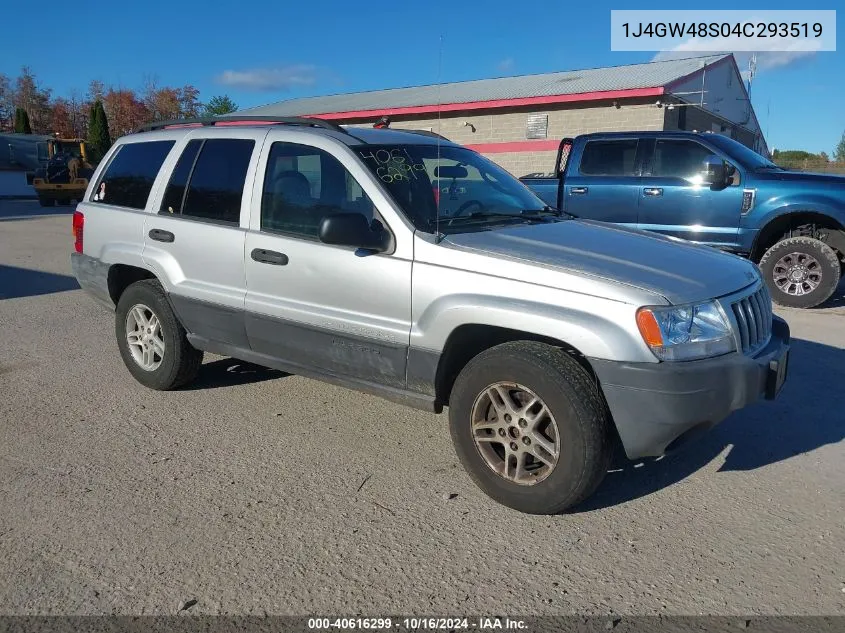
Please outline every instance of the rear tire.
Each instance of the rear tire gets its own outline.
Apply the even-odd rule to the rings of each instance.
[[[115,329],[118,346],[125,365],[136,380],[147,387],[157,390],[172,390],[190,383],[196,376],[203,359],[203,352],[192,347],[187,339],[185,331],[173,312],[159,281],[149,279],[136,282],[125,290],[116,305]]]
[[[457,454],[468,474],[487,495],[505,506],[530,514],[555,514],[579,504],[592,494],[604,478],[613,456],[611,424],[598,387],[585,369],[562,350],[543,343],[521,341],[507,343],[488,349],[472,359],[460,373],[452,390],[449,406],[450,431]],[[525,405],[536,399],[534,406]]]
[[[841,266],[838,255],[830,246],[819,240],[808,237],[793,237],[778,242],[768,249],[761,259],[759,265],[771,294],[773,301],[783,306],[797,308],[810,308],[820,305],[832,296],[840,282]]]
[[[41,207],[50,207],[54,206],[56,200],[52,199],[43,197],[39,197],[38,200]]]
[[[56,202],[60,206],[70,206],[71,202],[71,199],[61,199]]]

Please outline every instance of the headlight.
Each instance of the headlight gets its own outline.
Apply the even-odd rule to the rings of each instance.
[[[644,339],[658,359],[666,361],[682,361],[713,357],[731,352],[736,349],[734,338],[730,327],[714,301],[695,305],[640,308],[637,312],[636,319],[639,330]]]

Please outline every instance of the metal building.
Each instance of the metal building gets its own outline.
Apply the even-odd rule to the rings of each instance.
[[[559,138],[590,132],[638,130],[693,130],[723,133],[764,154],[768,150],[735,59],[728,54],[620,66],[333,95],[293,99],[241,111],[236,114],[284,116],[318,116],[349,125],[371,125],[384,116],[390,117],[390,127],[428,129],[489,156],[517,176],[551,170]]]

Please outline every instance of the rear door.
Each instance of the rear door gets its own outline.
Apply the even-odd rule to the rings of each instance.
[[[563,184],[564,188],[563,206],[565,210],[583,218],[615,223],[635,227],[637,223],[638,189],[640,182],[638,159],[639,140],[635,137],[623,138],[587,140],[583,148],[577,165],[573,164],[568,170]]]
[[[742,205],[742,190],[739,173],[735,170],[734,182],[726,187],[712,187],[700,184],[705,159],[712,156],[727,159],[698,141],[687,138],[656,138],[651,156],[646,162],[639,192],[639,228],[718,247],[729,247],[736,244]]]
[[[188,136],[176,158],[167,184],[154,201],[156,214],[149,214],[144,229],[145,243],[144,258],[153,270],[169,279],[171,302],[188,332],[207,339],[248,349],[243,313],[246,288],[244,265],[244,247],[251,195],[251,186],[245,190],[246,181],[251,185],[260,146],[267,130],[200,130]]]

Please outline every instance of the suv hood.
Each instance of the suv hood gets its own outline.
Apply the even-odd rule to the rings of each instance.
[[[825,173],[782,171],[771,171],[766,170],[754,172],[754,178],[761,180],[765,180],[785,182],[824,184],[845,186],[845,176]]]
[[[443,241],[457,247],[494,256],[544,266],[624,284],[661,295],[673,304],[681,304],[721,297],[744,288],[758,278],[756,266],[740,257],[678,239],[638,230],[587,220],[568,220],[549,224],[521,225],[477,232],[450,235]]]

